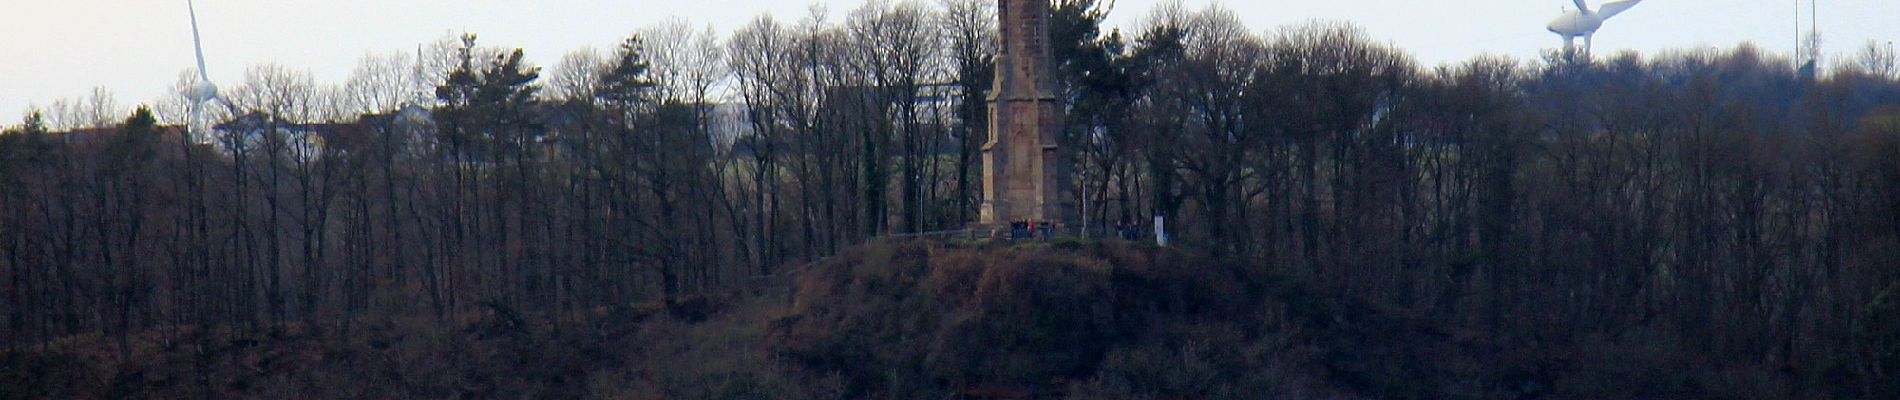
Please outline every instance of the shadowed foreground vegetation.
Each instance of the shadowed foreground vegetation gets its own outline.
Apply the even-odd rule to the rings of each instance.
[[[742,290],[658,304],[606,308],[567,315],[525,315],[499,305],[449,321],[393,320],[327,325],[293,324],[275,331],[158,331],[138,335],[128,355],[115,354],[117,345],[96,336],[64,340],[0,357],[0,398],[775,398],[1699,398],[1852,398],[1862,383],[1836,369],[1798,376],[1765,367],[1719,365],[1715,357],[1679,350],[1666,334],[1635,332],[1562,344],[1507,340],[1334,293],[1320,292],[1271,268],[1220,262],[1209,257],[1124,243],[955,244],[907,242],[863,246]]]

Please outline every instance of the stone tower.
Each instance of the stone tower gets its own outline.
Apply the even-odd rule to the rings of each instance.
[[[1063,107],[1054,78],[1055,69],[1049,38],[1049,0],[999,0],[1000,34],[1002,45],[996,60],[995,85],[989,97],[989,139],[983,146],[983,179],[984,199],[980,211],[980,225],[1003,226],[1016,222],[1050,222],[1059,227],[1072,222],[1068,180],[1069,168],[1060,152]]]

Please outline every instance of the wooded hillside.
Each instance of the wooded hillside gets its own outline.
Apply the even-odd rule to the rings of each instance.
[[[281,68],[258,68],[219,116],[261,115],[255,135],[227,135],[194,144],[147,109],[90,129],[56,132],[37,114],[0,135],[0,340],[9,351],[30,351],[73,338],[109,337],[122,361],[141,354],[139,337],[186,328],[251,338],[299,324],[347,334],[343,327],[399,320],[452,328],[499,307],[526,315],[566,316],[726,290],[891,234],[960,228],[973,218],[994,32],[986,1],[869,3],[841,21],[780,22],[764,17],[725,36],[675,26],[636,34],[609,58],[574,57],[545,78],[516,51],[483,47],[472,34],[442,51],[441,74],[419,81],[352,80],[353,96],[325,92]],[[1900,136],[1900,75],[1891,50],[1875,46],[1810,76],[1785,57],[1754,47],[1536,60],[1485,57],[1433,68],[1347,24],[1316,22],[1255,32],[1224,10],[1161,9],[1134,31],[1102,31],[1103,11],[1091,0],[1056,1],[1052,37],[1069,112],[1066,130],[1087,237],[1106,237],[1122,222],[1167,216],[1177,245],[1255,274],[1285,277],[1314,292],[1505,349],[1609,349],[1551,362],[1648,357],[1725,382],[1760,382],[1758,393],[1833,393],[1856,398],[1900,391]],[[718,114],[737,108],[744,135],[721,139]],[[324,144],[314,155],[286,132],[314,132]],[[418,81],[429,93],[405,109],[402,93]]]

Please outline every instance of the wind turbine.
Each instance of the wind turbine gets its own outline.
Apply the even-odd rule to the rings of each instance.
[[[199,78],[197,82],[191,86],[186,94],[191,103],[191,121],[187,122],[188,128],[195,128],[195,124],[202,122],[203,109],[206,104],[219,99],[217,86],[211,82],[208,76],[201,38],[195,13],[195,3],[188,0],[188,9],[190,14]],[[192,138],[196,140],[203,140],[207,138]]]
[[[1584,0],[1573,0],[1578,9],[1567,12],[1550,22],[1547,27],[1552,32],[1562,36],[1565,40],[1564,51],[1567,58],[1575,52],[1574,40],[1578,37],[1583,37],[1585,42],[1584,50],[1587,54],[1590,50],[1593,36],[1606,20],[1634,6],[1643,0],[1630,0],[1616,1],[1603,4],[1598,10],[1592,11],[1586,4]]]

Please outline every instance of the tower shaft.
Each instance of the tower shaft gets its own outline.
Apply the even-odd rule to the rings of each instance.
[[[1069,194],[1069,168],[1059,144],[1062,138],[1063,111],[1054,76],[1055,69],[1049,35],[1050,3],[1046,0],[999,0],[1001,49],[997,57],[995,85],[989,97],[989,139],[982,147],[984,167],[983,178],[984,199],[980,211],[980,223],[993,226],[1018,222],[1050,222],[1060,226],[1072,220],[1073,208]]]

